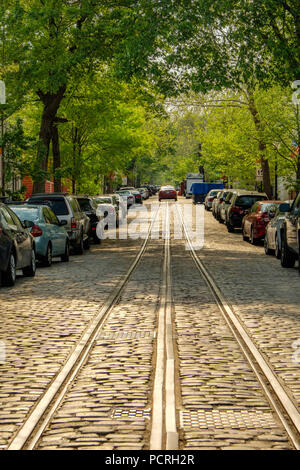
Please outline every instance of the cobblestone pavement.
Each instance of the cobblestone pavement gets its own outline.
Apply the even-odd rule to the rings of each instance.
[[[290,269],[282,268],[280,262],[274,257],[265,255],[263,245],[253,246],[249,243],[243,241],[241,232],[230,234],[224,225],[219,224],[213,217],[211,213],[205,213],[205,248],[197,253],[245,326],[258,347],[287,388],[296,405],[300,406],[300,347],[298,343],[298,355],[295,342],[300,340],[300,293],[299,284],[300,280],[297,267]]]
[[[92,246],[90,251],[81,256],[72,256],[69,263],[54,262],[50,268],[39,268],[35,278],[18,278],[14,288],[0,288],[0,340],[4,342],[6,349],[6,363],[0,365],[0,447],[5,448],[7,444],[37,400],[60,369],[89,323],[99,310],[111,291],[123,277],[136,255],[142,240],[133,241],[129,240],[104,240],[101,246]]]
[[[206,285],[185,248],[185,241],[172,238],[171,257],[174,335],[176,358],[176,388],[180,449],[291,449],[290,442],[271,411],[258,383],[224,321]],[[104,329],[38,444],[37,449],[70,449],[137,450],[149,448],[154,370],[156,355],[156,334],[164,240],[152,238],[140,263],[127,284],[118,302],[106,320]],[[15,288],[0,288],[0,338],[7,344],[7,361],[0,368],[0,446],[4,448],[72,351],[76,343],[112,290],[123,277],[137,253],[142,241],[138,240],[107,240],[83,256],[72,257],[70,263],[56,263],[50,268],[40,268],[35,279],[18,279]],[[227,234],[226,228],[215,222],[210,213],[205,215],[206,245],[198,253],[274,368],[289,387],[295,398],[299,398],[299,365],[292,362],[292,342],[300,338],[298,273],[294,270],[283,270],[274,259],[264,256],[262,247],[254,247],[242,241],[240,234]],[[178,203],[192,204],[182,199]]]
[[[186,450],[203,449],[291,449],[287,436],[272,414],[269,405],[253,372],[248,364],[220,312],[205,282],[196,267],[183,242],[174,241],[172,245],[172,266],[175,332],[178,353],[179,369],[179,402],[181,410],[181,447]]]
[[[149,440],[148,431],[150,412],[146,413],[151,407],[154,337],[161,273],[161,260],[163,256],[163,242],[158,240],[149,244],[141,262],[128,282],[117,306],[113,309],[106,322],[104,330],[97,342],[88,360],[82,369],[51,423],[39,443],[37,449],[67,449],[138,450],[146,448]]]

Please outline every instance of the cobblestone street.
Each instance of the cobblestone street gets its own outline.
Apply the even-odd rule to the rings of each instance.
[[[172,433],[176,448],[184,450],[209,449],[294,449],[295,445],[225,320],[211,290],[197,268],[184,240],[175,239],[172,228],[169,242],[155,236],[159,226],[154,224],[139,261],[123,285],[124,278],[143,245],[144,239],[104,240],[100,246],[92,245],[90,251],[81,256],[72,256],[69,263],[56,262],[49,268],[39,268],[35,279],[19,279],[14,288],[0,288],[0,339],[6,345],[6,360],[0,367],[0,448],[5,449],[9,447],[65,364],[70,361],[77,345],[118,285],[123,287],[109,307],[89,352],[78,371],[70,382],[33,447],[40,450],[59,449],[148,450],[157,429],[152,417],[160,371],[164,375],[160,386],[162,417],[162,448],[166,448],[169,419],[164,409],[173,401],[170,389],[174,388],[174,411],[176,415],[176,431]],[[300,410],[300,366],[293,343],[300,339],[300,295],[298,269],[282,269],[279,260],[264,254],[263,246],[253,246],[243,241],[241,233],[231,234],[206,211],[205,216],[205,246],[196,252],[260,353],[275,374],[294,406]],[[170,359],[175,364],[170,384],[168,372],[157,370],[157,359],[162,354],[165,369]],[[160,317],[164,297],[171,310],[171,325]],[[171,203],[161,203],[158,217],[164,227]],[[192,205],[192,201],[179,198],[177,205]],[[171,301],[166,297],[167,286],[171,293]],[[175,352],[170,354],[170,344]]]

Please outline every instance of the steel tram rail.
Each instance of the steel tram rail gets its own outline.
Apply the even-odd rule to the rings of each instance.
[[[138,254],[128,270],[122,282],[109,296],[97,315],[90,323],[64,365],[52,381],[47,389],[43,394],[13,438],[7,448],[7,450],[32,450],[52,418],[55,412],[62,401],[71,383],[74,379],[85,362],[102,328],[105,321],[118,300],[132,274],[138,265],[146,249],[159,210],[159,206],[153,217],[144,242]]]
[[[296,450],[300,450],[300,413],[270,366],[264,358],[233,310],[218,287],[213,278],[197,255],[192,243],[181,213],[176,204],[176,207],[191,254],[196,266],[212,293],[220,310],[222,315],[238,343],[242,351],[259,382],[272,408],[282,424],[293,444]]]

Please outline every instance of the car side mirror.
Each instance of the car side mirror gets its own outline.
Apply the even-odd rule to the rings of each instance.
[[[250,213],[250,209],[246,209],[244,212],[245,215],[248,215]]]
[[[271,211],[270,213],[269,211],[269,216],[271,219],[275,217],[275,212]]]
[[[67,225],[68,221],[67,223],[67,220],[62,220],[59,222],[59,226],[63,226]]]
[[[34,222],[28,220],[24,220],[23,222],[23,226],[28,229],[32,228],[34,226]]]
[[[279,208],[280,212],[284,213],[289,212],[291,212],[291,208],[289,204],[287,203],[284,203],[280,204]]]

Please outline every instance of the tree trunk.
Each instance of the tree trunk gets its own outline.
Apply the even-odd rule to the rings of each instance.
[[[45,182],[47,177],[49,150],[50,144],[53,134],[53,127],[58,109],[66,91],[66,86],[62,85],[55,94],[39,92],[37,93],[44,106],[42,115],[37,156],[35,164],[35,169],[33,191],[34,193],[41,192],[45,192]]]
[[[253,93],[254,92],[247,90],[248,98],[248,102],[249,110],[252,116],[255,127],[258,134],[259,140],[258,146],[259,150],[260,159],[263,176],[263,189],[270,199],[272,197],[272,193],[270,175],[270,171],[268,159],[265,158],[266,149],[267,147],[262,134],[263,129],[263,125],[259,117],[254,98]]]
[[[72,194],[75,194],[76,190],[77,173],[76,170],[77,166],[76,165],[77,160],[76,156],[77,148],[77,139],[78,129],[75,125],[75,128],[72,128],[73,149],[73,160],[72,179]]]

